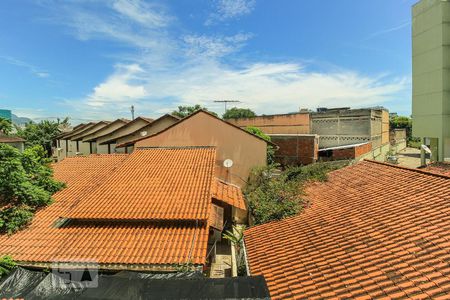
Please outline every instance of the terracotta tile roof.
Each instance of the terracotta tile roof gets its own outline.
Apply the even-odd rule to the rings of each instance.
[[[242,191],[239,187],[230,183],[227,183],[221,180],[216,178],[213,185],[212,193],[212,197],[220,201],[222,201],[235,207],[243,210],[247,210],[247,209]]]
[[[122,165],[92,193],[85,197],[64,217],[78,219],[112,219],[171,220],[208,220],[211,200],[211,186],[213,179],[216,149],[212,147],[187,147],[185,148],[152,148],[136,149]]]
[[[450,176],[450,163],[448,162],[438,162],[427,165],[424,169],[423,167],[422,170],[445,175]]]
[[[434,298],[450,294],[450,177],[374,162],[366,161],[332,172],[327,182],[311,184],[306,190],[311,205],[296,217],[251,228],[245,232],[245,241],[251,274],[263,274],[267,281],[272,298],[333,299],[413,298]]]
[[[78,201],[94,191],[104,183],[119,168],[128,160],[128,155],[118,154],[70,157],[54,165],[54,177],[67,183],[67,188],[54,195],[55,203],[37,212],[29,227],[10,236],[0,234],[0,254],[9,254],[22,265],[47,264],[58,261],[81,262],[85,260],[93,260],[103,264],[107,264],[107,268],[124,268],[122,264],[126,264],[128,268],[133,267],[145,269],[150,265],[170,265],[178,263],[185,263],[189,261],[195,264],[205,264],[208,233],[208,228],[206,224],[196,226],[195,222],[171,222],[157,223],[144,221],[128,222],[98,222],[72,220],[66,225],[60,227],[56,226],[61,215],[75,207]]]

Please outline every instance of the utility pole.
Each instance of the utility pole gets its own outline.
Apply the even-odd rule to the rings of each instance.
[[[239,103],[242,101],[234,100],[216,100],[213,102],[220,103],[224,103],[224,109],[225,109],[224,113],[228,112],[227,111],[227,103]]]
[[[134,111],[135,113],[134,105],[131,105],[131,110],[132,120],[134,120]]]

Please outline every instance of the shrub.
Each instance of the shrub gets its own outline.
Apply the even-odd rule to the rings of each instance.
[[[281,172],[276,170],[276,166],[262,167],[256,168],[252,170],[248,184],[244,192],[256,224],[261,224],[276,220],[279,220],[296,215],[301,211],[305,203],[303,189],[306,182],[313,181],[323,181],[327,180],[327,173],[331,171],[347,165],[348,161],[341,161],[339,162],[330,162],[318,163],[305,166],[290,167]]]
[[[1,279],[4,275],[8,275],[12,269],[16,268],[16,264],[13,260],[11,256],[6,255],[1,257],[0,258],[0,277]]]
[[[65,186],[62,183],[55,181],[52,176],[53,174],[48,161],[45,157],[46,151],[40,146],[36,146],[29,148],[22,153],[10,146],[5,144],[0,144],[0,232],[12,233],[23,227],[31,221],[34,211],[38,208],[50,204],[52,201],[51,195]]]

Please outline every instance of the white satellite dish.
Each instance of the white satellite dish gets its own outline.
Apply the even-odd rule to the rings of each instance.
[[[139,133],[141,134],[140,135],[144,137],[145,136],[147,135],[147,131],[143,131]]]
[[[225,159],[223,163],[224,167],[229,168],[231,168],[233,165],[233,161],[230,159]]]
[[[432,154],[431,150],[425,145],[421,145],[421,147],[426,153],[431,154]]]

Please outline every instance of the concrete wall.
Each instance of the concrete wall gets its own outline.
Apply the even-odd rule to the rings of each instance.
[[[23,152],[25,147],[24,144],[24,142],[1,142],[3,143],[13,147],[17,149],[21,152]]]
[[[269,134],[310,134],[310,122],[309,113],[294,113],[292,114],[282,114],[278,115],[262,116],[251,118],[229,119],[228,122],[240,127],[244,128],[248,126],[252,126],[260,128],[264,133]]]
[[[204,112],[200,111],[162,132],[146,139],[136,142],[135,147],[178,146],[217,146],[216,177],[240,186],[244,185],[252,168],[258,166],[266,165],[267,143],[261,139],[255,137],[250,134]],[[232,167],[228,170],[223,167],[223,161],[226,159],[232,159],[234,163]]]
[[[407,142],[406,129],[402,128],[404,129],[394,129],[390,131],[390,139],[391,151],[395,154],[405,149],[407,145]]]
[[[283,165],[305,165],[316,162],[318,158],[319,138],[317,135],[297,135],[280,134],[276,135],[270,135],[272,142],[276,144],[279,148],[275,153],[275,161]]]
[[[389,116],[388,112],[383,110],[363,109],[354,109],[350,110],[330,110],[323,112],[311,113],[311,132],[320,136],[319,144],[319,148],[327,148],[368,142],[372,142],[372,148],[376,148],[389,142]]]
[[[354,159],[359,160],[362,156],[366,157],[372,153],[372,143],[369,142],[364,144],[355,146],[328,150],[319,152],[319,159],[323,161],[338,160],[350,159]]]
[[[413,6],[412,21],[412,65],[413,101],[412,105],[413,127],[413,137],[436,139],[436,147],[432,148],[433,153],[432,157],[440,161],[450,156],[450,145],[447,141],[450,137],[450,2],[442,0],[422,0]]]

